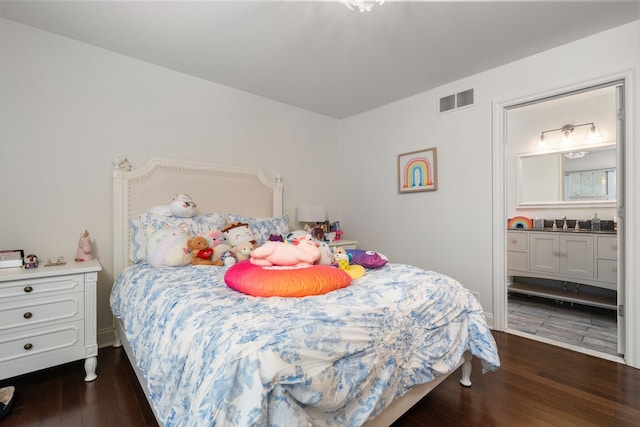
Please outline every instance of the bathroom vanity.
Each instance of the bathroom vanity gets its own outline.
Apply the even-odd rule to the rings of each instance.
[[[518,230],[508,230],[507,244],[509,292],[514,292],[612,309],[616,309],[616,298],[614,293],[617,289],[617,236],[615,231],[599,231],[601,232],[566,230]],[[517,280],[521,278],[545,279],[543,284],[536,284],[531,281]],[[583,285],[591,286],[593,292],[587,292]],[[610,291],[597,292],[601,289]]]

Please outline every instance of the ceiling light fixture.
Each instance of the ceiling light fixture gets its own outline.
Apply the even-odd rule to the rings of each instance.
[[[357,9],[361,12],[369,12],[376,3],[382,5],[386,0],[339,0],[339,2],[343,4],[351,10],[355,10]]]
[[[567,124],[559,128],[542,131],[539,138],[538,146],[544,146],[548,145],[548,139],[545,134],[552,132],[560,131],[563,136],[563,141],[566,145],[572,143],[573,133],[577,127],[590,126],[589,130],[585,138],[592,141],[596,141],[602,139],[602,135],[593,122],[589,122],[587,123],[579,124],[575,125],[571,124]]]

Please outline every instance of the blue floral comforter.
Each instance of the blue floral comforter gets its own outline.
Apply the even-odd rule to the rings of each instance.
[[[119,277],[112,290],[111,304],[114,315],[122,319],[138,365],[148,382],[150,398],[160,422],[168,426],[360,426],[414,386],[450,372],[466,349],[482,360],[485,369],[490,370],[500,366],[495,342],[485,322],[480,305],[470,292],[448,276],[406,265],[392,264],[371,271],[346,288],[323,295],[303,298],[263,298],[247,296],[227,287],[222,280],[227,267],[191,266],[176,268],[151,268],[145,263],[129,267]]]

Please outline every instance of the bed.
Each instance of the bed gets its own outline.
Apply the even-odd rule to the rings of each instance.
[[[197,202],[199,213],[235,214],[257,219],[283,218],[283,179],[268,179],[261,170],[155,158],[135,170],[125,158],[113,160],[114,283],[111,300],[118,345],[123,345],[160,426],[243,426],[254,425],[301,426],[388,426],[442,381],[462,366],[461,385],[470,386],[471,357],[480,358],[484,373],[496,369],[500,364],[496,346],[478,303],[468,290],[451,278],[438,273],[391,262],[379,268],[368,269],[364,277],[353,281],[348,287],[323,294],[301,298],[253,297],[233,290],[223,282],[227,267],[193,266],[154,268],[133,256],[136,249],[136,219],[153,206],[178,193],[186,192]]]

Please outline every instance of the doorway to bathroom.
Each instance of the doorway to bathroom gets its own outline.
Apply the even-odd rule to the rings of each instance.
[[[621,309],[624,302],[624,128],[624,79],[596,84],[510,105],[504,108],[504,173],[506,241],[504,247],[506,254],[506,284],[502,286],[505,331],[618,361],[624,354],[624,317]]]

